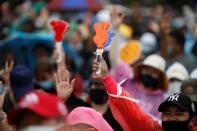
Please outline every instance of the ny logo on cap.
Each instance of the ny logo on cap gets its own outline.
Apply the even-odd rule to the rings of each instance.
[[[178,101],[179,95],[180,94],[173,94],[175,95],[171,95],[168,100],[169,101]]]

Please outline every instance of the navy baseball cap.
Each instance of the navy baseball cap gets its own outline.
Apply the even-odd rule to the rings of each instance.
[[[11,87],[13,91],[15,98],[18,100],[23,96],[28,93],[32,91],[33,91],[34,87],[33,89],[33,74],[30,69],[23,65],[19,65],[21,66],[16,66],[12,71],[10,75]]]

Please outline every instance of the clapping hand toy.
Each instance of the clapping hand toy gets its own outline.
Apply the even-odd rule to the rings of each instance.
[[[64,21],[60,20],[54,20],[50,22],[50,26],[51,25],[54,32],[54,36],[55,36],[54,38],[55,42],[55,46],[58,52],[59,56],[57,60],[57,63],[60,63],[62,60],[62,42],[64,37],[64,33],[66,33],[69,29],[70,28],[68,23]]]
[[[112,39],[115,35],[116,34],[112,32],[108,32],[108,39],[105,45],[104,44],[104,48],[108,47],[111,43],[112,41]]]
[[[110,25],[110,23],[108,22],[105,23],[101,21],[100,23],[95,23],[94,25],[94,29],[96,33],[94,37],[93,36],[93,40],[97,47],[96,54],[96,61],[100,63],[101,57],[103,52],[103,48],[104,48],[110,45],[110,44],[112,40],[112,38],[115,34],[111,32],[108,32],[108,29]],[[100,74],[100,68],[96,73],[96,74]]]

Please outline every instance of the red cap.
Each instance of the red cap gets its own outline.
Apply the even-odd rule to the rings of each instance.
[[[62,101],[55,95],[46,93],[42,91],[36,91],[29,93],[23,97],[17,105],[17,108],[10,114],[10,118],[9,116],[8,119],[11,118],[9,121],[11,123],[15,120],[18,115],[17,114],[18,112],[22,113],[21,110],[26,109],[27,109],[31,111],[39,116],[46,118],[53,118],[61,116],[65,117],[68,113],[66,107]]]

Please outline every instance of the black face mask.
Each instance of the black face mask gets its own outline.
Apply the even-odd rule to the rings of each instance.
[[[142,74],[141,76],[141,80],[144,86],[147,87],[153,87],[151,88],[156,89],[158,87],[159,81],[151,76],[151,75]]]
[[[96,104],[102,104],[106,103],[108,99],[108,95],[105,90],[101,89],[90,89],[89,95],[92,102],[94,102]]]
[[[164,130],[165,131],[190,131],[189,126],[189,120],[187,121],[162,121],[162,127]]]

